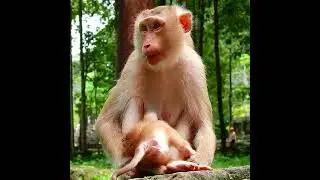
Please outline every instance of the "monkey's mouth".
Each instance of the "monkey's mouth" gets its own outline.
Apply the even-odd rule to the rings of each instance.
[[[156,54],[150,54],[146,56],[146,58],[148,62],[150,65],[154,65],[160,62],[161,60],[160,55],[159,57],[159,53],[154,53]]]

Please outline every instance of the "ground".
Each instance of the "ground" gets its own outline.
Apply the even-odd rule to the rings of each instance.
[[[74,159],[70,162],[71,166],[71,180],[81,180],[79,179],[88,180],[109,180],[114,169],[111,162],[107,156],[100,151],[93,151],[92,154],[86,157],[81,157],[81,154],[76,155]],[[250,137],[246,137],[244,138],[239,138],[239,143],[236,149],[233,151],[228,152],[224,154],[218,151],[216,152],[215,159],[212,166],[214,169],[223,168],[237,167],[241,166],[250,165]],[[220,145],[219,146],[220,141],[218,141],[217,146],[218,150]]]
[[[103,155],[105,154],[95,152],[91,156],[82,158],[79,154],[71,163],[71,173],[72,179],[78,179],[74,177],[85,176],[84,180],[87,179],[98,180],[102,180],[106,179],[109,180],[114,169],[110,161]],[[233,153],[229,153],[225,155],[220,154],[222,153],[217,152],[214,162],[212,167],[216,169],[217,168],[224,168],[241,166],[250,164],[250,155],[242,153],[240,153],[237,155]]]

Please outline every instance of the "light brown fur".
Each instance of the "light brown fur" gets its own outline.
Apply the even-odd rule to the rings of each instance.
[[[172,172],[196,170],[207,170],[211,169],[211,167],[198,165],[197,164],[184,161],[185,160],[195,153],[195,152],[187,141],[182,138],[179,133],[165,122],[166,121],[145,118],[143,121],[139,121],[135,126],[126,136],[124,140],[124,146],[126,149],[123,155],[132,158],[131,160],[122,167],[118,169],[113,173],[112,178],[114,180],[119,176],[130,171],[135,170],[135,177],[146,175],[148,175],[143,173],[163,174],[167,172]],[[175,149],[177,153],[173,153]]]
[[[116,85],[111,91],[98,119],[96,126],[97,133],[101,139],[106,152],[108,152],[116,163],[121,164],[129,159],[123,157],[122,151],[124,153],[122,139],[126,133],[130,131],[138,121],[143,119],[144,115],[149,112],[157,113],[158,119],[162,119],[175,129],[195,147],[196,154],[189,160],[204,165],[211,165],[214,156],[216,145],[216,138],[213,130],[212,121],[212,110],[208,95],[205,71],[201,58],[195,51],[185,38],[190,31],[185,33],[179,21],[177,9],[175,6],[169,7],[165,6],[142,12],[137,18],[135,25],[134,42],[135,40],[135,50],[131,53]],[[166,24],[160,35],[156,35],[159,45],[159,49],[161,60],[157,65],[150,65],[142,52],[142,45],[144,41],[141,33],[137,27],[143,19],[152,16],[165,19]]]

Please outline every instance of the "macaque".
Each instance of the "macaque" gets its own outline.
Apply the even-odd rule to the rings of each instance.
[[[163,174],[172,172],[185,171],[206,170],[210,170],[212,167],[199,165],[195,163],[184,161],[185,160],[195,153],[188,141],[184,140],[177,131],[170,126],[165,121],[154,119],[145,119],[138,122],[135,126],[129,133],[125,135],[124,144],[125,151],[124,152],[124,156],[133,157],[130,162],[114,172],[112,176],[112,180],[116,180],[118,176],[119,176],[132,170],[135,170],[133,177],[139,177],[144,175],[148,175],[148,171],[152,174]],[[179,163],[179,167],[175,165]],[[147,174],[142,174],[146,172]]]
[[[160,6],[153,9],[145,10],[138,14],[134,26],[134,50],[129,56],[116,85],[109,92],[108,98],[98,118],[96,126],[96,131],[101,140],[105,152],[111,155],[112,161],[118,165],[124,164],[130,159],[122,155],[126,150],[124,146],[123,138],[132,130],[139,121],[143,120],[145,115],[152,113],[156,114],[155,119],[160,119],[165,121],[179,133],[183,138],[189,142],[196,153],[190,157],[187,161],[210,166],[213,160],[216,146],[216,137],[213,129],[212,120],[212,109],[208,94],[206,79],[205,68],[201,58],[192,47],[192,40],[190,34],[192,27],[192,13],[186,10],[182,10],[176,6]],[[175,167],[185,166],[185,164],[174,163]]]
[[[229,134],[229,136],[226,140],[226,145],[227,147],[231,147],[234,148],[234,147],[237,142],[237,138],[236,133],[233,127],[230,127]]]

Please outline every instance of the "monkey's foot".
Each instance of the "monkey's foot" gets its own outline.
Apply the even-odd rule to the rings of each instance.
[[[131,170],[127,172],[126,172],[120,176],[121,178],[119,179],[124,180],[128,180],[132,178],[136,178],[140,177],[140,175],[139,171],[135,168]]]
[[[125,174],[126,176],[133,177],[137,176],[137,172],[135,170],[131,170],[126,173]]]
[[[170,163],[166,166],[166,173],[184,172],[189,171],[195,171],[208,170],[212,170],[212,168],[208,166],[203,165],[199,165],[195,163],[186,161],[174,161]]]

